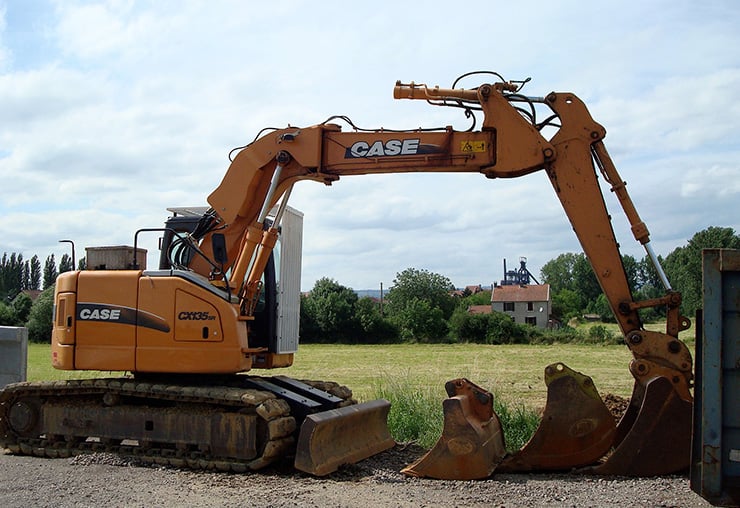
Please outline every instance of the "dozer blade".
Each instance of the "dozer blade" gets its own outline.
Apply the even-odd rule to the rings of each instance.
[[[545,382],[548,389],[546,406],[539,426],[534,434],[521,450],[505,459],[497,469],[497,472],[523,472],[537,470],[563,470],[593,464],[608,451],[612,445],[616,431],[616,426],[613,417],[603,402],[590,378],[569,368],[561,363],[554,363],[545,368]]]
[[[493,410],[493,398],[491,394],[466,379],[456,379],[446,383],[445,388],[449,397],[443,401],[444,422],[442,435],[433,448],[416,462],[401,470],[404,474],[417,477],[429,477],[439,479],[464,480],[488,478],[505,454],[504,440],[500,422]]]
[[[674,473],[687,469],[690,463],[692,412],[692,402],[681,397],[669,378],[661,376],[650,380],[644,388],[644,395],[636,415],[632,404],[620,423],[620,434],[626,434],[604,463],[581,470],[585,473],[628,476],[654,476]],[[636,385],[635,391],[638,397],[643,387]]]
[[[379,399],[364,403],[347,406],[318,413],[307,416],[300,429],[294,465],[299,470],[318,476],[326,475],[337,470],[340,465],[354,463],[386,450],[394,446],[396,441],[391,437],[387,424],[387,418],[390,408],[390,401]]]

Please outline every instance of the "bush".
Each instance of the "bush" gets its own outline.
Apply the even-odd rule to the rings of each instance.
[[[27,294],[23,293],[19,293],[14,299],[12,303],[13,310],[15,314],[18,326],[20,326],[26,322],[30,314],[31,309],[33,305],[32,299]]]
[[[535,329],[537,331],[530,334],[528,342],[532,344],[545,344],[549,345],[553,344],[582,343],[584,342],[584,338],[583,334],[574,328],[567,326],[563,326],[554,330]]]
[[[0,301],[0,326],[16,326],[16,316],[13,308]]]
[[[450,335],[459,342],[480,343],[485,343],[489,322],[489,315],[485,314],[469,314],[465,308],[459,308],[452,315],[449,323]]]
[[[36,343],[51,343],[52,319],[54,299],[54,286],[51,286],[42,292],[31,308],[28,321],[26,325],[28,329],[29,341]]]
[[[398,328],[382,316],[378,305],[372,298],[365,297],[358,300],[355,306],[355,314],[356,318],[359,323],[360,331],[357,342],[370,344],[399,342],[399,332]]]
[[[495,312],[488,314],[489,319],[486,337],[486,344],[517,344],[526,343],[528,335],[528,327],[516,324],[511,317],[502,313]]]
[[[598,324],[591,327],[588,332],[588,343],[607,344],[621,344],[621,337],[602,324]]]
[[[530,327],[516,324],[510,316],[499,312],[495,312],[488,314],[469,314],[466,310],[458,309],[450,319],[450,337],[459,342],[466,342],[490,344],[511,344],[526,343],[530,332]]]
[[[417,298],[413,298],[404,302],[403,308],[397,305],[393,313],[389,318],[394,325],[398,327],[401,339],[408,342],[415,342],[430,343],[443,341],[448,333],[448,325],[444,318],[442,309],[435,307],[428,301]]]

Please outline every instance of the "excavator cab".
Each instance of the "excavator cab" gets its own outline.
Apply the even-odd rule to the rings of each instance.
[[[284,259],[291,264],[289,272],[300,268],[300,250],[293,245],[300,240],[295,238],[296,232],[300,232],[300,227],[294,227],[287,230],[294,236],[286,239],[284,234],[280,236],[275,250],[270,255],[263,274],[261,287],[253,313],[254,318],[250,323],[250,345],[257,347],[263,347],[273,351],[279,351],[277,330],[279,321],[283,329],[287,326],[296,331],[295,323],[288,324],[280,321],[287,318],[290,314],[282,315],[278,314],[279,298],[278,289],[279,261],[284,258],[279,255],[284,244],[288,245],[286,252],[297,252],[299,256],[287,254]],[[190,264],[194,256],[198,255],[198,246],[189,239],[196,235],[203,222],[208,220],[208,207],[172,207],[167,209],[173,214],[166,220],[160,244],[159,270],[169,270],[175,268],[183,269]],[[222,236],[212,235],[212,240],[215,265],[224,265],[228,260],[225,249],[217,244],[224,241]],[[298,291],[294,279],[290,291]],[[268,227],[273,223],[269,216],[266,220]],[[287,220],[297,221],[298,215]],[[291,338],[290,342],[297,342],[297,339]],[[293,214],[301,213],[291,209]]]

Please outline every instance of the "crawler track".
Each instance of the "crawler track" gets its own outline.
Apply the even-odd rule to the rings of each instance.
[[[258,378],[247,376],[231,376],[218,385],[208,384],[193,385],[156,383],[127,378],[77,380],[12,384],[0,391],[0,445],[17,454],[56,458],[101,451],[136,457],[140,462],[188,468],[240,472],[261,468],[295,452],[295,431],[306,414],[316,410],[308,401],[285,398],[283,388],[272,391],[255,388],[270,384],[273,378]],[[340,397],[321,392],[335,406],[351,403],[351,391],[332,383],[314,383],[324,389],[338,393]]]

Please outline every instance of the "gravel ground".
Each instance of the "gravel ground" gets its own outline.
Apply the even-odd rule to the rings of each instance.
[[[499,474],[486,481],[445,481],[408,478],[399,473],[400,469],[414,460],[422,453],[417,447],[398,447],[354,465],[344,467],[328,477],[316,478],[297,473],[285,465],[257,473],[231,474],[141,466],[130,460],[107,454],[95,454],[66,459],[45,459],[0,453],[0,504],[3,508],[24,507],[177,507],[188,506],[211,507],[402,507],[546,507],[573,506],[706,507],[711,506],[690,490],[686,476],[674,476],[644,479],[587,477],[570,474]]]

